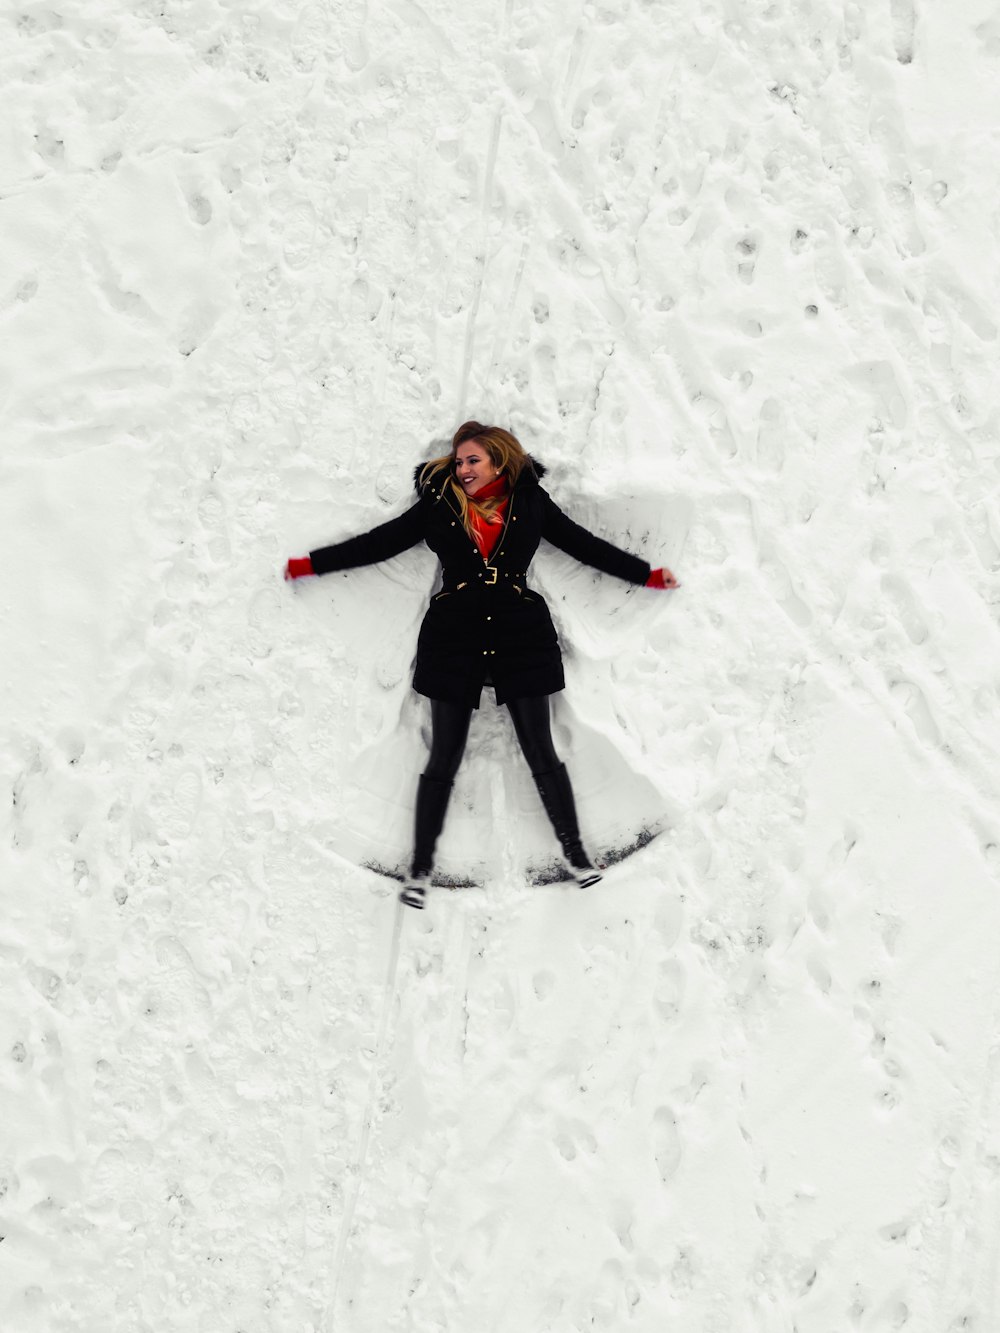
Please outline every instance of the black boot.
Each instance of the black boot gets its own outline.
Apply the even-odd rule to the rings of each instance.
[[[561,764],[558,768],[533,776],[543,804],[566,858],[573,870],[578,884],[581,888],[588,887],[601,879],[582,846],[572,788],[565,765]]]
[[[421,775],[418,781],[415,812],[414,849],[410,875],[399,897],[404,904],[417,908],[424,908],[426,885],[431,873],[435,846],[443,825],[452,789],[452,783]]]

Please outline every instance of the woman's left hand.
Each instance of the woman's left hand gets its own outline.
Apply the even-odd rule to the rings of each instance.
[[[652,569],[645,587],[662,590],[672,590],[680,586],[672,572],[667,567]]]

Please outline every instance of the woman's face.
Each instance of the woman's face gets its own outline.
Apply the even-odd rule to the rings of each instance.
[[[484,486],[495,480],[499,475],[486,450],[475,441],[468,441],[460,445],[455,453],[455,474],[466,495],[473,495]]]

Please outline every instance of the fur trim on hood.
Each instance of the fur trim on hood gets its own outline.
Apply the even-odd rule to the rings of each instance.
[[[536,485],[545,474],[547,470],[545,466],[528,454],[528,465],[522,469],[515,486]],[[418,495],[422,494],[426,489],[426,485],[422,487],[420,481],[420,476],[427,463],[422,463],[414,469],[414,488]]]

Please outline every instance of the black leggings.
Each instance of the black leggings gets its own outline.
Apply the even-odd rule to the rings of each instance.
[[[441,781],[452,782],[459,767],[467,739],[472,713],[472,706],[431,699],[432,733],[431,751],[425,771],[425,776]],[[549,696],[534,697],[511,700],[507,704],[520,745],[533,775],[544,773],[559,767],[560,761],[554,749],[550,728]]]

